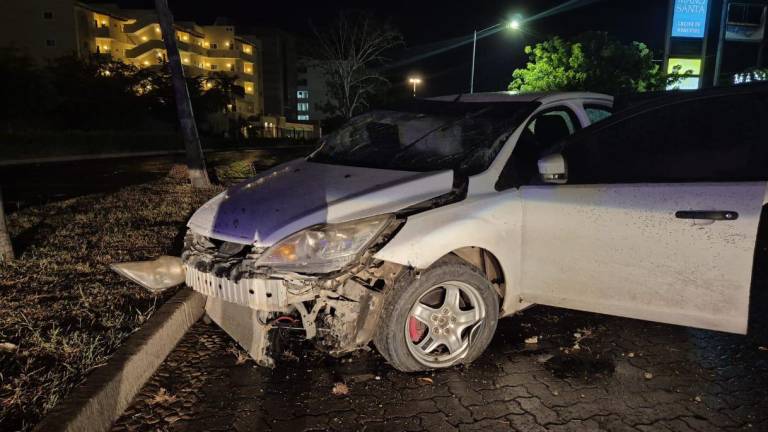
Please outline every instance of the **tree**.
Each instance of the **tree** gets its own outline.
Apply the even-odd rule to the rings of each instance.
[[[174,27],[172,14],[168,6],[167,0],[155,0],[155,4],[166,50],[173,84],[177,112],[182,136],[185,144],[189,176],[193,187],[197,188],[210,186],[210,181],[207,174],[204,157],[191,103],[190,97],[176,40],[176,33]]]
[[[2,191],[0,188],[0,262],[14,259],[14,254],[6,221],[3,203]]]
[[[318,61],[328,80],[329,103],[323,109],[331,115],[348,119],[368,108],[372,96],[386,88],[389,82],[375,69],[386,61],[385,52],[403,43],[402,35],[388,24],[379,22],[368,13],[360,12],[341,12],[332,25],[322,30],[314,29],[317,47],[314,51],[313,59]]]
[[[660,90],[665,89],[668,84],[674,83],[690,73],[681,74],[678,70],[671,74],[665,74],[658,65],[653,62],[653,53],[644,43],[636,42],[626,45],[602,32],[586,32],[568,41],[557,36],[547,41],[524,48],[530,59],[525,69],[518,69],[513,72],[513,81],[509,86],[509,90],[528,92],[535,91],[590,91],[614,94]]]

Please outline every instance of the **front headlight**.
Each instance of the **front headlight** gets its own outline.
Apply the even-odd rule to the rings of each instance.
[[[278,270],[315,274],[327,273],[339,270],[353,262],[360,253],[374,241],[377,237],[392,221],[392,216],[385,215],[338,224],[322,225],[308,228],[291,235],[269,248],[255,263],[257,267],[267,266]]]

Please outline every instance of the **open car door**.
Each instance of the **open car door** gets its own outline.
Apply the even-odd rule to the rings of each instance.
[[[550,180],[564,184],[522,185],[523,217],[521,299],[528,302],[737,333],[746,333],[756,238],[763,206],[768,202],[766,192],[768,172],[768,129],[762,124],[768,116],[767,92],[737,93],[700,94],[659,105],[632,110],[582,131],[562,152],[544,161],[544,171],[549,172],[559,157],[563,164],[563,175],[549,175]]]

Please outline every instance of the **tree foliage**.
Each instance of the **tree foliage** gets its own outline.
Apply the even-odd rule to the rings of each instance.
[[[529,61],[524,69],[518,69],[513,72],[513,80],[509,86],[510,90],[527,92],[534,91],[591,91],[616,94],[657,90],[663,90],[669,83],[673,83],[690,73],[682,74],[678,71],[672,74],[665,74],[658,64],[653,63],[653,53],[645,44],[638,42],[625,44],[603,32],[586,32],[570,40],[557,37],[525,48],[525,52],[529,57]]]
[[[106,130],[167,128],[177,123],[172,81],[166,64],[151,68],[141,68],[101,56],[82,58],[68,56],[40,65],[15,50],[0,48],[0,73],[4,78],[0,83],[0,91],[4,103],[0,105],[0,127],[5,131],[31,129],[74,130]],[[209,77],[199,76],[187,77],[187,84],[197,120],[203,123],[211,113],[225,112],[237,97],[242,97],[244,90],[235,84],[236,76],[220,73]]]
[[[329,95],[328,104],[323,108],[328,114],[348,119],[368,108],[372,97],[384,90],[390,83],[376,69],[386,60],[385,52],[403,43],[402,35],[387,23],[382,23],[366,12],[342,12],[329,27],[322,29],[314,29],[317,47],[312,54],[313,59],[317,60],[326,76]]]

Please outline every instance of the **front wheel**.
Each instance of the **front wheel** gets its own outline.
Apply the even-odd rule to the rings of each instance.
[[[418,278],[410,278],[399,282],[389,294],[382,311],[381,324],[374,339],[374,343],[383,356],[397,369],[405,372],[444,368],[462,363],[466,364],[472,362],[486,349],[495,332],[499,311],[499,299],[492,285],[477,268],[455,256],[450,255],[442,259],[420,274]]]

